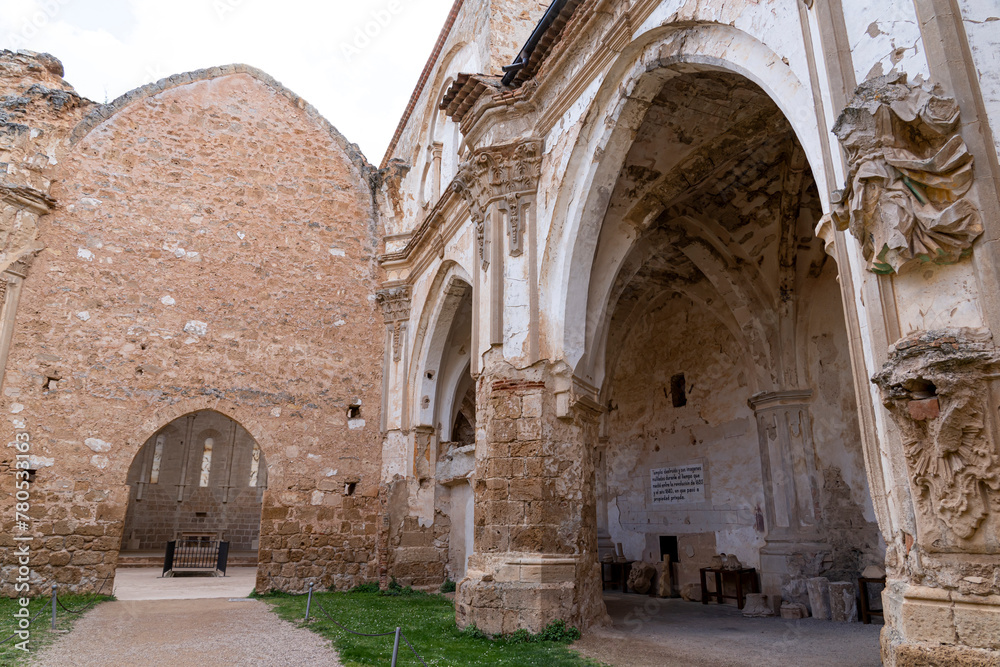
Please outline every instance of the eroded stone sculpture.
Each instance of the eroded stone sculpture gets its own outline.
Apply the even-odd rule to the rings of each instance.
[[[900,340],[890,348],[890,359],[873,379],[881,389],[883,402],[893,415],[903,434],[904,453],[924,528],[930,538],[924,542],[936,550],[970,547],[992,505],[1000,505],[1000,464],[995,443],[985,421],[990,410],[988,381],[1000,370],[1000,354],[993,346],[988,332],[968,329],[947,329],[913,334]]]
[[[628,588],[633,591],[640,594],[645,594],[649,592],[652,584],[652,579],[656,572],[654,564],[643,562],[633,564],[628,579]]]
[[[955,100],[944,96],[940,89],[908,83],[906,74],[892,74],[862,83],[832,129],[847,151],[850,167],[845,188],[835,195],[833,219],[839,230],[849,230],[860,242],[870,270],[876,273],[893,273],[914,262],[954,263],[969,253],[973,242],[983,231],[977,207],[967,196],[973,181],[973,158],[958,131],[959,107]]]
[[[657,595],[660,597],[673,597],[673,578],[671,557],[667,554],[661,562],[657,564]]]
[[[831,582],[829,585],[831,619],[837,622],[857,622],[858,618],[858,613],[855,584],[849,582]]]
[[[393,358],[396,362],[401,359],[401,350],[403,334],[410,312],[410,304],[411,298],[409,285],[396,287],[379,290],[376,297],[382,309],[385,323],[391,327]]]
[[[489,207],[495,203],[502,209],[507,211],[507,231],[510,241],[510,253],[515,256],[520,255],[523,248],[523,200],[534,194],[540,172],[542,142],[536,139],[530,139],[525,141],[476,151],[469,160],[463,162],[453,182],[453,189],[465,199],[475,226],[478,257],[484,270],[489,266],[487,220]]]
[[[830,619],[830,603],[829,582],[827,578],[823,577],[812,577],[807,582],[807,587],[810,607],[812,616],[818,619]]]

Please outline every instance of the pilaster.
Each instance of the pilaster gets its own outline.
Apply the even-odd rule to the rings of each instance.
[[[820,575],[823,559],[831,550],[822,537],[819,498],[819,483],[812,432],[812,420],[808,401],[813,393],[807,389],[778,391],[756,394],[748,401],[757,422],[764,489],[767,541],[761,552],[761,568],[762,590],[777,604],[780,599],[804,602],[804,580]]]
[[[477,421],[485,425],[483,442],[477,442],[477,465],[473,483],[475,497],[474,550],[465,579],[460,583],[456,600],[459,625],[473,624],[489,634],[509,633],[522,628],[536,633],[556,618],[580,628],[604,621],[605,613],[600,591],[599,565],[596,559],[596,513],[594,503],[594,464],[589,443],[596,442],[597,414],[584,405],[573,406],[573,413],[558,417],[556,405],[556,370],[544,361],[520,370],[503,362],[495,355],[478,381]]]

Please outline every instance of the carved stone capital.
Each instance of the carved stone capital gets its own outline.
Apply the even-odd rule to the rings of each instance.
[[[401,285],[380,290],[376,293],[376,297],[382,309],[384,322],[392,327],[392,339],[393,361],[400,361],[401,357],[403,330],[410,316],[411,298],[411,289],[409,285]]]
[[[514,143],[477,149],[460,167],[451,187],[466,200],[476,231],[477,250],[484,270],[489,266],[486,229],[488,209],[495,201],[501,209],[508,211],[507,230],[510,240],[511,255],[517,256],[523,251],[523,241],[522,198],[536,194],[542,156],[542,141],[538,139],[528,139]]]
[[[994,347],[989,332],[969,329],[945,329],[911,334],[890,347],[890,359],[872,379],[881,389],[882,400],[901,430],[905,458],[918,512],[918,526],[923,534],[922,546],[931,551],[987,552],[1000,553],[1000,538],[985,525],[997,522],[1000,506],[1000,459],[993,433],[996,410],[991,390],[1000,369],[1000,352]]]
[[[833,196],[833,219],[839,230],[848,230],[859,240],[870,271],[883,274],[897,272],[911,263],[930,262],[942,264],[956,263],[971,252],[972,243],[983,231],[977,204],[968,194],[973,182],[973,158],[958,131],[959,108],[954,99],[943,96],[941,89],[907,83],[906,74],[892,74],[862,83],[832,129],[847,152],[849,170],[845,187]]]
[[[411,290],[408,284],[379,290],[376,294],[377,300],[382,309],[384,320],[387,324],[403,320],[408,320],[409,316],[411,300]]]

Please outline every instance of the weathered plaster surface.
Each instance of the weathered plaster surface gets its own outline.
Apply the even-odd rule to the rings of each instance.
[[[995,148],[1000,156],[1000,2],[984,0],[960,0],[959,5],[974,64],[992,132]]]
[[[845,3],[844,15],[857,83],[886,74],[893,70],[907,72],[912,77],[929,75],[926,59],[921,42],[920,30],[911,0],[887,0],[879,3]]]
[[[624,543],[626,556],[632,560],[660,560],[658,535],[710,534],[723,552],[736,554],[748,567],[759,567],[758,549],[764,544],[764,531],[755,529],[755,510],[760,511],[764,501],[755,420],[746,400],[749,395],[747,360],[729,332],[708,312],[679,295],[659,301],[631,328],[615,369],[607,421],[607,469],[609,528],[613,541]],[[652,504],[649,469],[701,462],[706,470],[707,490],[705,503]],[[686,406],[674,408],[669,388],[672,376],[683,372],[688,389]],[[681,554],[681,565],[688,577],[681,584],[697,582],[697,565]]]

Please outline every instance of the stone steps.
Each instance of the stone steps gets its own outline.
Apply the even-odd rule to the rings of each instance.
[[[164,553],[121,553],[118,559],[117,568],[138,568],[159,567],[163,566]],[[258,554],[254,552],[230,553],[227,562],[227,567],[255,567],[258,563]]]

